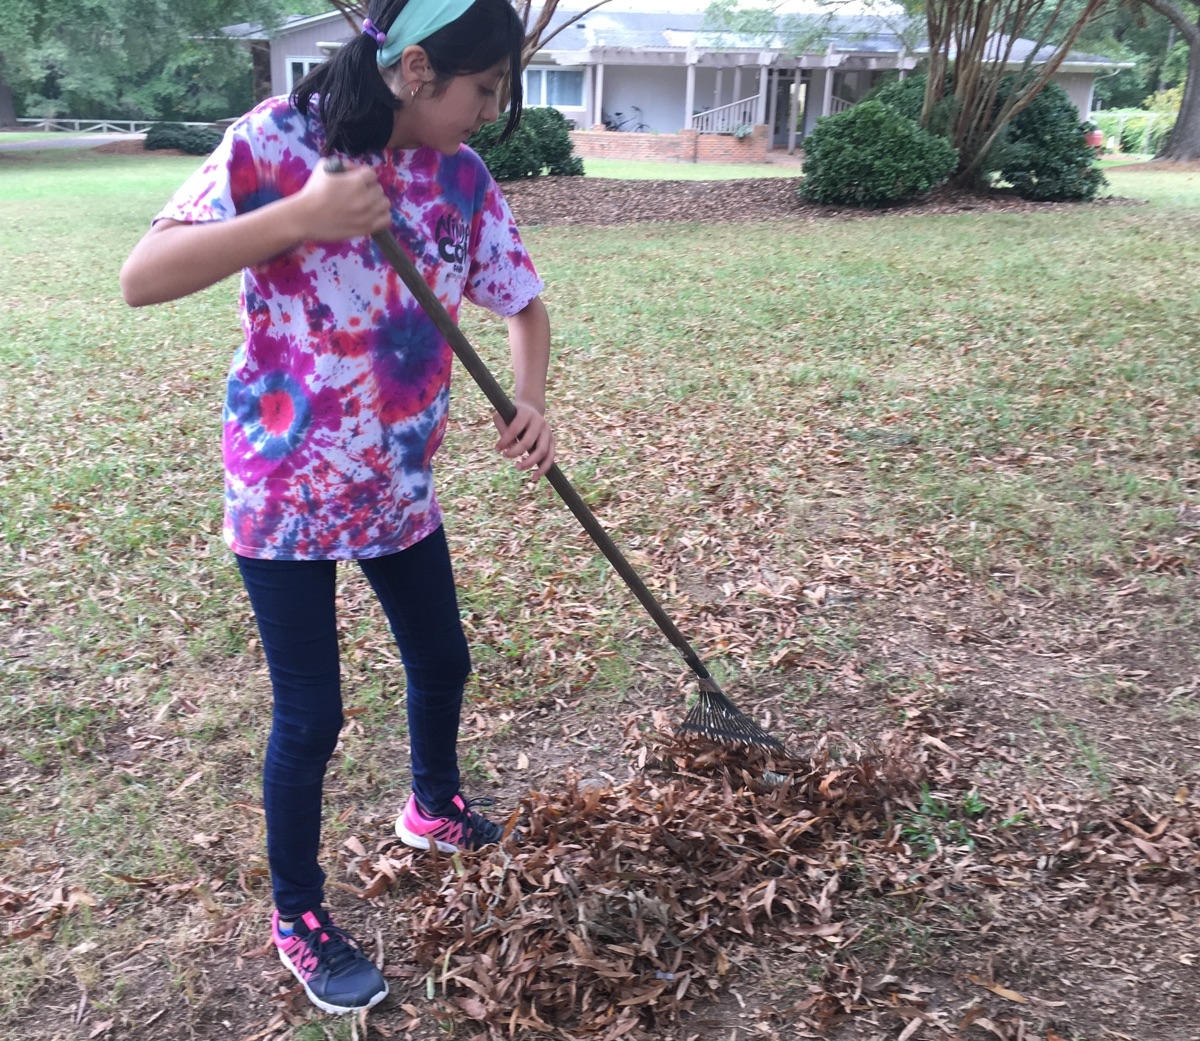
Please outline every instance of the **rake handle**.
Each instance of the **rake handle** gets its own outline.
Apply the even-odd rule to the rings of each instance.
[[[378,248],[449,344],[455,354],[506,424],[510,423],[516,414],[516,407],[389,230],[381,230],[371,236]],[[554,463],[545,475],[548,481],[588,534],[701,682],[702,689],[720,691],[707,668],[559,467]],[[326,160],[326,170],[331,173],[343,172],[344,166],[335,156]]]

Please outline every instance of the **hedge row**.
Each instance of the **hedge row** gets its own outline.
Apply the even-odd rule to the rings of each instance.
[[[1104,134],[1106,144],[1114,141],[1121,152],[1142,154],[1157,154],[1164,144],[1174,125],[1174,116],[1137,109],[1114,110],[1093,113],[1092,120]]]

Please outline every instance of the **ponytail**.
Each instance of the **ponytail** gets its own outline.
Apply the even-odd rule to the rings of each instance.
[[[296,85],[291,96],[292,103],[307,117],[314,95],[317,99],[317,113],[325,134],[324,151],[359,155],[384,148],[393,133],[394,115],[404,104],[387,86],[377,62],[378,44],[370,35],[359,33],[325,62],[315,68]],[[486,71],[507,60],[510,80],[510,100],[508,118],[500,140],[506,140],[518,127],[523,110],[522,69],[524,26],[509,0],[476,0],[462,16],[420,41],[436,74],[435,91],[440,91],[451,78]],[[384,34],[409,0],[371,0],[367,16]]]

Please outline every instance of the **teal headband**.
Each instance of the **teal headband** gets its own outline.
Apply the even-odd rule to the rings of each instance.
[[[474,0],[409,0],[396,18],[387,32],[385,41],[378,47],[377,62],[380,67],[389,67],[398,62],[405,49],[424,40],[437,31],[458,19],[473,5]]]

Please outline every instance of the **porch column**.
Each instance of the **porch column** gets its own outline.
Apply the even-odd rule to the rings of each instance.
[[[765,64],[760,66],[759,91],[755,122],[760,125],[766,123],[767,100],[770,78],[770,71]]]
[[[594,69],[593,106],[593,116],[592,125],[602,125],[603,118],[604,64],[598,63]]]
[[[717,68],[715,75],[715,83],[713,108],[718,108],[722,106],[723,83],[723,68]]]
[[[770,149],[774,147],[778,110],[778,96],[782,70],[772,69],[770,73],[769,100],[769,110],[767,120],[769,128],[768,137]]]
[[[834,68],[827,68],[825,71],[826,76],[822,95],[820,115],[825,116],[831,114],[833,94],[834,74]]]
[[[790,104],[790,116],[788,132],[788,154],[795,154],[797,138],[797,123],[799,115],[800,80],[800,69],[793,69],[793,80]]]
[[[695,106],[696,66],[692,61],[687,64],[685,99],[685,115],[683,125],[684,129],[690,130],[693,126],[693,117]]]
[[[734,76],[733,96],[730,102],[735,103],[742,100],[741,86],[742,84],[742,67],[739,65],[735,67]]]
[[[831,74],[831,70],[827,68],[818,68],[813,70],[807,96],[809,103],[805,105],[803,117],[803,135],[811,132],[822,113],[820,107],[825,88],[826,80]]]

